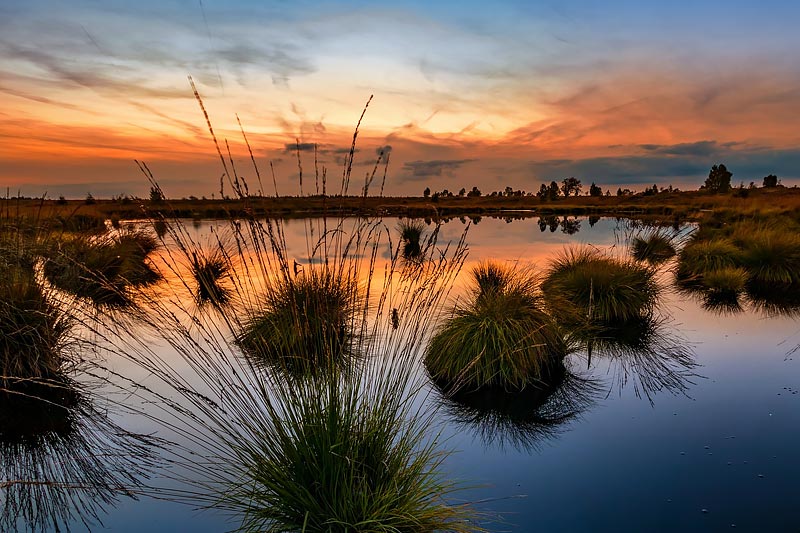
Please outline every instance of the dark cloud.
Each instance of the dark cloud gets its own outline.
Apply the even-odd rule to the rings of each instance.
[[[733,182],[759,181],[763,176],[772,173],[784,178],[797,179],[800,175],[800,149],[769,150],[760,148],[738,148],[736,143],[717,143],[713,141],[703,141],[698,143],[688,143],[673,145],[640,145],[648,154],[613,157],[600,157],[581,159],[555,159],[531,162],[530,168],[540,181],[575,176],[585,181],[592,180],[602,183],[636,184],[656,182],[664,184],[671,179],[685,183],[702,183],[713,164],[724,163],[734,174]]]
[[[375,150],[375,154],[378,155],[387,155],[392,152],[392,145],[386,145],[377,147]]]
[[[303,152],[309,151],[314,151],[316,147],[319,152],[319,145],[315,143],[285,143],[283,153],[294,153],[298,151]]]
[[[642,144],[638,146],[648,152],[666,155],[688,156],[709,157],[720,153],[739,144],[737,143],[726,143],[720,144],[715,141],[698,141],[698,142],[674,144],[675,145]]]
[[[436,176],[448,175],[452,175],[453,171],[458,169],[463,165],[475,161],[475,159],[455,159],[453,160],[429,160],[425,161],[419,160],[404,163],[403,169],[407,174],[407,178],[413,180]]]

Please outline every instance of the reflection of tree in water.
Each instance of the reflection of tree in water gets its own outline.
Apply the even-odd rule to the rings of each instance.
[[[609,372],[613,374],[614,385],[621,391],[625,386],[632,385],[637,397],[645,397],[653,404],[655,394],[665,391],[675,394],[685,394],[698,376],[695,371],[698,365],[695,361],[693,350],[688,346],[686,340],[667,329],[663,320],[651,317],[644,317],[618,326],[607,326],[583,334],[590,365],[592,358],[599,357],[609,360]]]
[[[12,531],[20,529],[37,531],[70,529],[70,523],[81,524],[84,529],[98,522],[106,507],[113,506],[121,497],[133,497],[154,462],[151,439],[124,431],[111,421],[107,415],[96,408],[84,387],[64,376],[42,381],[16,380],[0,391],[0,488],[3,494],[3,507],[0,516],[0,531]]]
[[[568,425],[589,408],[600,394],[600,388],[595,381],[575,374],[562,365],[560,371],[551,374],[551,381],[537,386],[529,386],[521,391],[509,391],[496,387],[450,393],[446,384],[435,383],[438,394],[438,399],[445,414],[455,424],[473,431],[486,447],[497,446],[502,449],[509,446],[521,451],[537,451],[545,441],[556,438],[567,429]]]

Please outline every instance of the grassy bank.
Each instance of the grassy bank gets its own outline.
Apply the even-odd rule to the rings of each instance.
[[[220,200],[190,199],[173,199],[156,203],[137,199],[95,200],[91,205],[82,200],[3,199],[3,210],[24,217],[40,216],[56,225],[81,220],[84,225],[91,226],[93,220],[141,218],[144,213],[155,215],[162,213],[180,218],[223,218],[248,215],[275,218],[303,218],[325,214],[337,216],[357,215],[432,218],[462,216],[503,216],[524,217],[562,214],[608,216],[651,217],[665,220],[700,221],[712,214],[716,216],[770,216],[787,214],[797,219],[800,215],[800,189],[776,187],[749,190],[746,196],[733,193],[715,194],[703,191],[667,192],[649,195],[607,196],[598,197],[582,196],[545,200],[532,196],[441,197],[437,198],[411,197],[352,196],[254,197]]]

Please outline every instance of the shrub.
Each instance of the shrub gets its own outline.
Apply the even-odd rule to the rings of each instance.
[[[433,379],[447,385],[452,391],[490,387],[518,390],[546,378],[550,371],[568,352],[567,344],[551,317],[546,313],[535,280],[529,272],[514,270],[491,263],[478,266],[473,271],[474,285],[472,297],[468,303],[456,305],[452,317],[439,327],[425,352],[425,365]]]

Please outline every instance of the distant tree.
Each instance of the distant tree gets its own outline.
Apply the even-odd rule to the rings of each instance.
[[[512,187],[508,186],[506,186],[504,192],[504,196],[512,196],[514,191]]]
[[[713,165],[705,182],[703,188],[704,188],[712,192],[727,192],[731,187],[731,180],[733,173],[729,172],[724,164]]]
[[[429,187],[426,187],[424,191],[424,196],[425,198],[429,198],[431,194],[431,191]]]
[[[777,176],[773,174],[764,177],[763,180],[763,187],[768,188],[777,187],[779,181]]]
[[[547,189],[547,200],[557,200],[559,196],[560,190],[559,186],[555,181],[551,181],[551,182]]]
[[[565,197],[567,197],[574,193],[575,196],[579,195],[581,188],[582,188],[580,180],[573,177],[563,179],[561,188]]]
[[[458,193],[459,198],[460,197],[464,197],[466,193],[466,189],[462,187]]]
[[[601,187],[598,186],[593,182],[590,186],[589,192],[590,196],[597,197],[602,196],[603,192]]]
[[[67,201],[63,195],[60,195],[57,201],[57,204],[61,205],[65,205],[67,202]]]
[[[472,190],[466,194],[469,197],[480,197],[482,193],[481,192],[476,186],[473,186]]]
[[[87,195],[85,199],[85,204],[87,205],[91,205],[96,203],[95,199],[91,193],[87,193]]]
[[[150,201],[153,203],[159,203],[163,202],[165,198],[163,193],[160,188],[154,185],[150,189]]]

